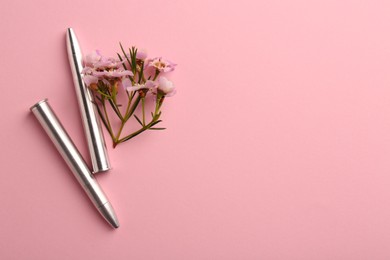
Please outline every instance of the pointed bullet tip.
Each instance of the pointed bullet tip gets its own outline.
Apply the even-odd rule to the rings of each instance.
[[[68,29],[67,27],[66,34],[69,36],[67,37],[74,38],[75,38],[75,33],[73,29],[74,28],[69,27]]]
[[[118,220],[114,212],[113,211],[113,215],[114,215],[110,222],[110,223],[112,226],[113,227],[116,229],[120,227],[119,221]]]
[[[103,205],[99,207],[99,211],[101,214],[112,227],[116,228],[120,227],[119,222],[114,210],[109,202],[108,202]]]

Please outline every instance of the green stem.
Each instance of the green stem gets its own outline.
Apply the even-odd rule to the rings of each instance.
[[[126,122],[122,122],[119,130],[115,139],[117,143],[120,137],[120,135],[124,127],[125,123]]]
[[[119,108],[115,102],[114,104],[114,102],[111,98],[109,99],[108,99],[110,104],[112,108],[116,114],[120,119],[121,120],[123,120],[123,117],[119,109]]]
[[[152,124],[156,122],[153,118],[153,120],[151,122],[138,130],[127,136],[121,139],[117,140],[117,144],[121,143],[125,141],[129,140],[134,137],[147,130],[154,125]]]
[[[146,126],[144,122],[144,126],[138,130],[127,136],[121,139],[117,139],[116,144],[118,144],[129,140],[143,132],[149,129],[161,121],[159,118],[161,114],[159,111],[161,107],[164,100],[164,96],[160,97],[158,97],[156,103],[155,111],[152,119]]]
[[[114,138],[112,137],[114,137],[112,132],[110,131],[107,121],[106,117],[104,116],[99,107],[97,104],[95,104],[100,117],[105,127],[109,133],[113,140]]]
[[[164,96],[157,96],[157,98],[155,110],[155,115],[156,117],[162,105],[165,98]]]
[[[131,139],[136,136],[147,130],[149,128],[144,127],[142,128],[137,131],[136,131],[133,133],[117,141],[117,145],[118,144]]]
[[[138,84],[142,83],[141,82],[141,80],[144,80],[144,74],[143,76],[144,72],[144,62],[141,62],[140,65],[141,66],[139,74]]]
[[[153,81],[156,80],[156,79],[160,73],[159,69],[158,71],[157,69],[154,77],[153,80]]]
[[[124,119],[125,123],[133,114],[141,99],[142,98],[138,95],[136,99],[133,103],[127,114],[125,115]]]
[[[130,98],[127,106],[125,116],[120,120],[122,121],[116,137],[112,139],[114,139],[114,147],[119,143],[121,142],[119,141],[118,141],[123,130],[125,124],[132,115],[134,112],[140,101],[141,97],[139,95],[137,98],[134,103],[130,107],[133,95],[131,95],[131,98]]]
[[[128,103],[126,109],[124,118],[127,118],[127,114],[129,113],[130,106],[132,102],[132,100],[134,96],[135,95],[131,94],[129,95],[127,91],[126,92],[128,95]]]
[[[114,136],[110,121],[108,115],[105,103],[105,99],[106,98],[102,97],[102,103],[104,111],[105,119],[106,117],[107,127],[112,138],[113,140],[114,138]]]
[[[142,111],[143,121],[143,125],[145,125],[145,97],[143,97],[142,100]]]

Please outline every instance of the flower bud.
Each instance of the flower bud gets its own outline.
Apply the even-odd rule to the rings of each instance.
[[[168,79],[164,77],[160,77],[159,79],[158,90],[165,95],[170,96],[174,95],[176,92],[175,86],[174,86],[173,82],[169,81]]]

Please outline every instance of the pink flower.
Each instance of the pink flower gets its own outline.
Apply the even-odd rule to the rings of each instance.
[[[101,55],[100,51],[96,50],[96,51],[89,54],[85,56],[84,61],[85,67],[93,68],[98,70],[111,69],[115,69],[120,68],[123,63],[119,60],[111,57],[105,57]]]
[[[154,89],[156,87],[156,83],[154,81],[148,80],[144,83],[146,84],[140,84],[136,83],[135,85],[132,85],[126,87],[127,91],[136,91],[142,89]],[[131,84],[131,82],[129,83]]]
[[[164,77],[160,77],[159,79],[158,86],[158,90],[161,92],[166,96],[172,96],[176,93],[176,89],[173,83],[174,82],[169,81],[168,79]]]
[[[121,61],[110,57],[103,57],[98,50],[92,53],[87,55],[84,60],[85,66],[81,72],[84,76],[84,82],[89,86],[92,84],[97,84],[99,80],[108,85],[110,84],[109,80],[113,79],[118,80],[120,84],[123,79],[127,76],[133,76],[133,73],[131,71],[123,69]]]
[[[87,86],[90,86],[92,84],[97,84],[99,79],[98,77],[91,75],[85,75],[83,78],[84,81]]]
[[[133,73],[130,71],[122,69],[114,69],[116,70],[112,70],[94,71],[93,70],[92,75],[99,77],[117,78],[119,78],[127,76],[133,76]]]
[[[162,72],[166,72],[173,71],[175,68],[176,64],[173,63],[160,57],[158,57],[153,59],[148,62],[147,67],[153,67],[157,69],[158,71]]]
[[[126,77],[122,79],[119,83],[120,86],[125,90],[130,87],[132,87],[132,83],[130,79],[127,77]]]
[[[97,76],[93,75],[94,69],[93,69],[89,67],[84,67],[81,73],[84,75],[83,79],[86,85],[89,86],[92,84],[97,84],[99,79]]]
[[[86,67],[88,66],[84,67],[81,73],[82,74],[87,75],[91,75],[93,73],[94,69],[90,67]]]
[[[108,69],[116,69],[121,67],[123,63],[120,60],[112,58],[113,57],[102,57],[99,61],[93,64],[93,67],[96,69],[101,69],[99,70]]]
[[[138,49],[136,55],[136,59],[141,60],[145,60],[147,56],[147,54],[146,50]]]
[[[84,61],[85,66],[90,67],[95,67],[93,66],[96,62],[97,64],[102,58],[102,54],[101,56],[100,51],[96,50],[95,51],[85,56]]]

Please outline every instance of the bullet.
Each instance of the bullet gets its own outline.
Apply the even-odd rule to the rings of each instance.
[[[83,77],[81,73],[83,69],[81,49],[76,36],[72,28],[67,28],[67,49],[69,62],[72,74],[82,120],[85,134],[92,163],[92,167],[93,173],[108,171],[111,168],[108,155],[103,133],[97,110],[91,90],[86,85],[83,81]]]
[[[47,98],[33,105],[30,109],[42,126],[71,170],[73,174],[94,205],[100,213],[112,227],[117,228],[120,226],[114,210],[107,197],[94,177],[88,167],[81,155],[49,104]]]

